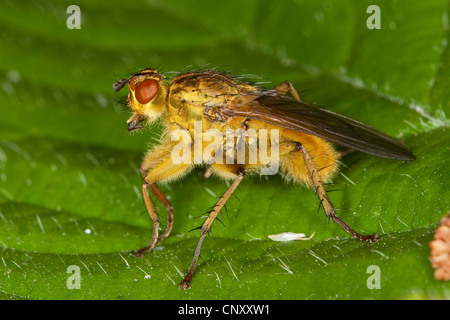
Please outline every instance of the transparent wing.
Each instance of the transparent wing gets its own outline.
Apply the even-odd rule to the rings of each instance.
[[[262,95],[262,96],[245,105],[228,105],[221,108],[222,113],[229,116],[241,116],[262,121],[293,130],[303,132],[320,137],[326,140],[360,151],[382,157],[400,160],[415,160],[414,156],[405,145],[396,139],[378,130],[360,122],[314,105],[298,101],[288,96],[276,95]]]

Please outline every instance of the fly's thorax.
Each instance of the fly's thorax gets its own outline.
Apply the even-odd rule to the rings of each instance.
[[[255,92],[258,90],[251,85],[239,83],[231,77],[225,74],[214,72],[198,72],[192,73],[182,74],[174,78],[170,84],[169,103],[170,107],[181,112],[180,109],[192,107],[202,109],[206,107],[211,107],[215,106],[220,107],[232,103],[241,103],[245,101],[244,96],[248,96],[248,102],[256,98],[255,94],[252,95],[248,92]]]

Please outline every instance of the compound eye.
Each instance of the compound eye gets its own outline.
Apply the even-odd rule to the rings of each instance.
[[[158,91],[159,87],[158,85],[158,81],[157,81],[153,79],[149,79],[142,81],[136,88],[135,92],[135,96],[137,100],[140,104],[146,104],[152,100],[156,95]]]

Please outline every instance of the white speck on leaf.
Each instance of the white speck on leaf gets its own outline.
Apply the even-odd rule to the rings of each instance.
[[[308,237],[303,233],[284,232],[284,233],[270,235],[268,236],[271,240],[276,241],[282,241],[303,240],[309,240],[314,236],[315,232],[310,236]]]

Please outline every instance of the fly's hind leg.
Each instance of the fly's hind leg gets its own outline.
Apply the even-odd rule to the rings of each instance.
[[[329,200],[319,173],[320,170],[317,169],[312,157],[308,151],[303,147],[301,143],[297,142],[295,149],[301,152],[315,188],[317,194],[322,204],[328,219],[332,219],[342,228],[353,236],[361,240],[371,242],[377,242],[380,238],[376,235],[369,235],[365,236],[358,233],[349,227],[343,220],[336,216],[336,211],[330,200]],[[290,92],[293,98],[298,101],[302,101],[294,86],[289,82],[284,82],[275,88],[275,90],[284,95]],[[338,157],[345,155],[354,151],[350,149],[338,154]]]
[[[285,95],[289,92],[294,99],[301,102],[302,101],[297,91],[291,82],[283,82],[275,88],[276,91],[283,95]],[[353,149],[347,148],[342,151],[338,152],[338,157],[341,158],[345,156],[354,152],[356,151]]]
[[[289,91],[291,95],[295,100],[302,102],[302,101],[297,91],[293,85],[292,83],[288,82],[285,81],[276,87],[275,90],[276,91],[283,95],[286,95]],[[354,152],[356,150],[350,149],[346,149],[338,153],[339,157],[340,158],[345,156],[350,153]]]
[[[309,152],[305,149],[301,143],[297,142],[296,145],[296,150],[300,151],[303,157],[311,177],[314,186],[317,194],[322,204],[328,219],[332,219],[334,221],[343,229],[354,237],[364,241],[371,242],[377,242],[380,238],[376,235],[362,235],[358,233],[352,229],[341,219],[336,215],[336,211],[330,200],[328,198],[322,181],[318,170]]]

